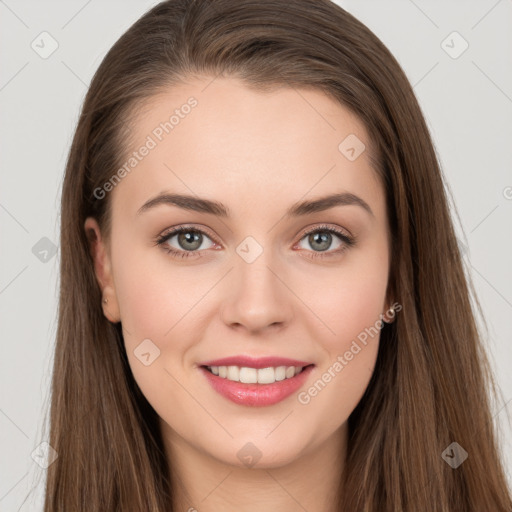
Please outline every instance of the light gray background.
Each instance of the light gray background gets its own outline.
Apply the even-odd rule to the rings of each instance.
[[[107,50],[136,19],[157,2],[152,0],[78,0],[58,1],[0,0],[0,49],[1,169],[0,214],[1,236],[0,297],[2,328],[0,419],[1,442],[0,511],[41,510],[41,485],[27,498],[28,493],[43,472],[30,456],[41,442],[42,412],[47,405],[56,321],[58,266],[58,205],[65,160],[87,85]],[[509,478],[512,483],[512,430],[509,423],[512,411],[512,235],[512,0],[449,1],[405,0],[385,1],[339,0],[339,4],[360,19],[381,38],[401,64],[414,87],[432,133],[445,176],[460,217],[454,219],[461,243],[467,245],[465,260],[489,324],[487,346],[503,396],[494,409],[496,423],[502,430],[501,450],[506,454]],[[32,41],[42,46],[40,34],[47,30],[59,45],[56,51],[45,60],[31,48]],[[455,59],[444,50],[459,53],[464,41],[449,35],[456,30],[470,47]],[[46,236],[57,248],[53,258],[47,241],[38,242]],[[46,38],[45,49],[50,48],[50,40]],[[471,447],[465,447],[471,458]]]

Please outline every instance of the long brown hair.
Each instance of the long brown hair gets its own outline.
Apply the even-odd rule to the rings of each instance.
[[[381,41],[364,25],[340,7],[327,0],[168,0],[155,6],[126,31],[106,55],[89,86],[69,154],[62,191],[60,301],[52,386],[49,444],[58,452],[58,459],[48,468],[44,512],[141,511],[167,512],[172,510],[171,468],[165,456],[156,414],[135,383],[126,357],[120,324],[112,324],[103,316],[99,289],[84,227],[86,217],[94,216],[108,239],[110,206],[109,195],[100,200],[94,194],[120,167],[130,139],[130,126],[144,100],[190,76],[225,76],[240,77],[248,86],[262,89],[276,87],[316,88],[355,113],[366,126],[373,146],[375,170],[384,185],[392,239],[392,255],[389,284],[390,296],[403,306],[400,315],[382,330],[377,364],[366,393],[350,417],[347,463],[341,481],[339,510],[375,512],[424,511],[511,512],[512,502],[498,451],[491,409],[495,389],[476,319],[476,309],[481,310],[465,269],[452,223],[448,198],[434,146],[413,90],[402,69]],[[470,454],[461,465],[453,469],[440,455],[454,441]]]

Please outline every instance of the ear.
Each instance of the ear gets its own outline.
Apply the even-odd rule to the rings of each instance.
[[[110,322],[115,323],[120,322],[120,313],[112,273],[112,269],[109,252],[101,235],[101,231],[97,222],[93,217],[88,217],[85,222],[84,227],[89,244],[89,249],[93,259],[96,278],[102,292],[102,306],[104,315]]]
[[[384,322],[390,324],[394,322],[397,314],[398,313],[397,309],[395,309],[393,305],[395,304],[394,302],[390,300],[386,300],[385,309],[383,313],[383,318]]]

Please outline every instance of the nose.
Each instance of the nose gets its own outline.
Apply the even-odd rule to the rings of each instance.
[[[243,330],[253,333],[279,329],[289,324],[293,315],[293,305],[294,295],[286,281],[285,271],[276,261],[271,258],[271,251],[264,250],[253,262],[237,255],[234,256],[234,265],[225,282],[225,293],[222,308],[222,319],[224,323],[232,328]]]

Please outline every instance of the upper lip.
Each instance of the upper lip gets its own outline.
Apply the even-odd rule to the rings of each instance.
[[[201,366],[231,366],[248,367],[258,369],[270,367],[288,366],[305,367],[314,363],[275,356],[271,356],[255,358],[250,356],[238,355],[219,359],[206,361],[198,364]]]

